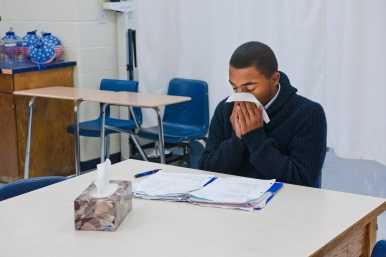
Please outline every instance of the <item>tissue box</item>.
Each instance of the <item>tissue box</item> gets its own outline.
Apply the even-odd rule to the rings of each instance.
[[[106,231],[115,231],[131,209],[132,207],[132,186],[130,181],[111,181],[109,182],[119,184],[117,189],[111,196],[100,198],[93,197],[93,193],[96,189],[94,182],[79,196],[76,199],[74,203],[75,211],[75,226],[76,230]]]

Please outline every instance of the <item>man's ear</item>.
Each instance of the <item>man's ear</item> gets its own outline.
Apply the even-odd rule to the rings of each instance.
[[[273,85],[277,85],[279,84],[280,76],[280,72],[277,71],[273,74],[272,79]]]

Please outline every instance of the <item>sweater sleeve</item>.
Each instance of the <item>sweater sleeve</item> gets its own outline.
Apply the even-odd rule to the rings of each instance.
[[[228,138],[225,137],[224,130],[226,126],[226,122],[230,122],[224,117],[223,111],[224,103],[220,103],[216,109],[210,125],[209,134],[205,149],[200,161],[200,169],[218,172],[235,174],[241,167],[244,159],[243,155],[246,150],[246,146],[241,141],[232,130],[232,136]]]
[[[325,115],[322,107],[318,105],[318,108],[313,109],[296,128],[296,134],[289,143],[286,153],[279,151],[278,145],[274,139],[267,136],[263,128],[257,129],[243,136],[242,141],[247,147],[250,154],[249,161],[254,167],[255,174],[250,174],[255,177],[275,178],[283,182],[302,185],[314,186],[319,177],[324,160],[326,151],[326,144],[327,128]]]

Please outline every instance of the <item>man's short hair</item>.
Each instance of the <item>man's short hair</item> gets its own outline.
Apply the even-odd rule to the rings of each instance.
[[[263,43],[256,41],[252,41],[243,44],[236,49],[232,55],[230,59],[230,65],[235,68],[239,69],[246,68],[253,66],[266,77],[269,78],[278,70],[278,65],[276,57],[274,53],[271,48],[267,45]]]

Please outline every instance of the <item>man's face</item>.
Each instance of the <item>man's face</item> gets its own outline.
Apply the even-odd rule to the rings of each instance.
[[[231,66],[229,68],[229,81],[235,92],[247,92],[252,94],[264,105],[275,95],[280,76],[279,72],[276,72],[269,78],[266,77],[253,66],[245,68],[238,69]]]

